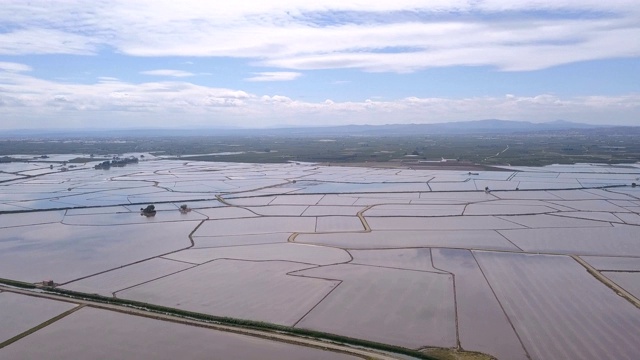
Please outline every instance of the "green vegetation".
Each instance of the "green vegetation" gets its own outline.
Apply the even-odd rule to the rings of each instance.
[[[0,284],[2,284],[15,287],[27,289],[34,289],[37,287],[33,284],[20,281],[12,280],[8,279],[0,278]]]
[[[94,154],[94,157],[82,156],[70,162],[100,161],[113,155],[134,152],[145,152],[185,160],[260,163],[281,163],[291,161],[328,163],[371,163],[404,162],[409,164],[427,161],[439,162],[443,159],[455,163],[489,165],[539,166],[552,164],[593,163],[634,163],[640,160],[640,144],[637,140],[640,130],[633,128],[612,128],[529,133],[436,135],[429,134],[374,136],[314,136],[254,135],[153,137],[116,139],[109,138],[74,140],[0,140],[0,156],[14,154]]]

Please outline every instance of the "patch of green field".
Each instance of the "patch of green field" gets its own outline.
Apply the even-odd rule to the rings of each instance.
[[[606,131],[580,130],[553,132],[506,134],[483,134],[441,135],[419,134],[408,136],[350,136],[346,134],[339,136],[307,136],[301,137],[276,135],[264,136],[198,136],[154,137],[115,139],[76,139],[72,141],[58,140],[0,140],[0,156],[14,154],[66,154],[71,153],[86,154],[70,161],[77,162],[99,161],[108,159],[105,155],[132,152],[150,152],[178,159],[208,161],[258,163],[282,163],[290,161],[329,163],[354,163],[402,161],[410,162],[447,160],[486,165],[538,166],[553,164],[570,164],[579,162],[600,163],[634,163],[640,160],[640,144],[637,131],[610,129]],[[96,154],[92,159],[88,154]]]

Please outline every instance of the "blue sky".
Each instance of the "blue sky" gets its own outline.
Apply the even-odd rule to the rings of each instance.
[[[596,124],[640,125],[640,8],[635,0],[603,1],[535,0],[527,1],[399,0],[387,2],[322,0],[242,1],[228,4],[200,1],[18,1],[5,0],[0,8],[0,129],[44,128],[203,127],[232,127],[318,126],[352,124],[428,123],[495,118],[539,122],[559,119]]]

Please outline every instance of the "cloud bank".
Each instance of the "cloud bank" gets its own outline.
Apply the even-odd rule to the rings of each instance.
[[[560,96],[544,90],[533,96],[381,97],[343,102],[329,93],[323,101],[301,100],[315,89],[305,88],[303,82],[321,81],[326,72],[311,70],[354,69],[359,72],[414,73],[426,69],[454,66],[487,67],[501,72],[526,72],[589,60],[640,58],[640,7],[637,0],[419,0],[382,1],[304,0],[206,2],[197,0],[123,0],[85,2],[4,0],[0,6],[0,128],[97,127],[247,126],[245,127],[346,124],[428,123],[487,118],[542,121],[562,119],[589,123],[638,124],[640,92],[611,96]],[[47,71],[28,61],[54,53],[103,60],[115,53],[121,58],[150,59],[147,66],[125,73],[101,74],[94,68],[95,82],[83,78],[83,82],[55,80],[55,76],[43,77]],[[232,59],[236,68],[205,81],[200,76],[209,69]],[[192,64],[200,57],[212,67],[190,71],[171,68],[177,64]],[[186,57],[168,64],[156,61],[159,57]],[[354,77],[352,82],[334,80],[333,84],[358,85]],[[299,95],[299,100],[286,93],[286,88]],[[225,86],[212,86],[227,81]]]
[[[135,84],[104,76],[94,84],[78,84],[49,81],[30,76],[28,66],[16,63],[0,63],[0,107],[4,113],[0,128],[101,128],[107,124],[111,127],[191,127],[209,126],[266,127],[274,126],[409,123],[432,123],[446,121],[459,121],[489,118],[542,121],[561,119],[590,123],[602,123],[603,117],[610,124],[634,124],[640,116],[640,95],[563,97],[546,94],[535,96],[519,96],[511,94],[500,97],[471,97],[459,99],[434,97],[430,98],[411,97],[388,100],[336,101],[329,99],[319,102],[295,100],[283,95],[258,95],[239,90],[202,86],[182,81],[164,81]]]
[[[132,56],[185,56],[253,58],[255,65],[297,70],[351,68],[377,72],[411,72],[430,67],[455,66],[491,66],[504,71],[526,71],[586,60],[640,56],[640,41],[628,41],[640,38],[640,8],[636,0],[593,1],[545,0],[426,1],[406,0],[379,2],[324,0],[314,1],[244,1],[221,3],[190,0],[181,1],[153,0],[94,2],[30,2],[8,0],[0,8],[0,23],[6,24],[0,35],[0,54],[11,55],[38,54],[95,54],[106,48]]]

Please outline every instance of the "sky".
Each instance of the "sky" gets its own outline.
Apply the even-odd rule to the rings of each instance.
[[[240,0],[224,2],[198,0],[54,1],[0,0],[0,129],[217,128],[259,128],[361,124],[433,123],[487,119],[519,120],[537,122],[564,120],[593,124],[640,125],[640,7],[637,0],[405,0],[383,1],[317,0]]]

